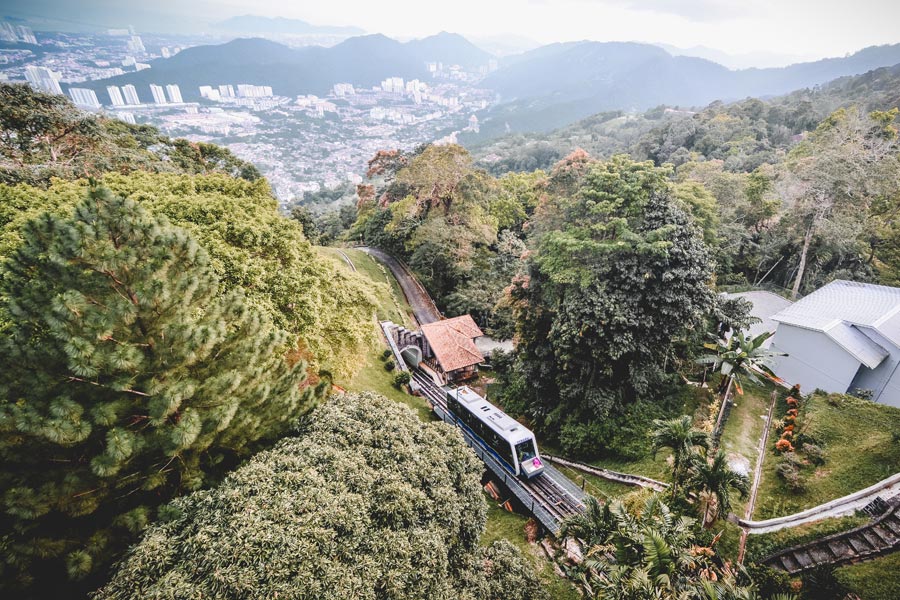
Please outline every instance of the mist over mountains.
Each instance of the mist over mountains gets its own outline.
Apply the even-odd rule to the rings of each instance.
[[[870,47],[845,57],[794,64],[786,67],[733,70],[707,59],[671,54],[655,44],[586,41],[553,44],[501,59],[500,67],[478,85],[496,92],[499,103],[481,114],[483,138],[510,131],[547,131],[604,110],[644,110],[662,104],[689,107],[704,106],[713,101],[777,95],[900,63],[900,44]],[[335,83],[348,82],[358,86],[371,86],[390,76],[425,79],[430,76],[425,63],[431,61],[473,69],[486,64],[493,56],[457,34],[445,33],[403,43],[380,34],[352,37],[332,47],[311,46],[295,49],[264,39],[238,39],[221,45],[192,47],[169,59],[154,60],[151,69],[79,85],[104,93],[106,85],[180,84],[185,100],[197,100],[199,86],[233,82],[272,86],[277,95],[326,94]],[[262,26],[287,27],[301,26],[299,21],[242,17],[227,22]]]
[[[227,19],[217,24],[217,28],[229,32],[246,34],[251,33],[296,34],[335,34],[360,35],[366,33],[363,29],[353,26],[325,26],[315,25],[302,20],[279,17],[273,18],[251,15],[242,15]]]
[[[834,79],[900,63],[900,45],[870,47],[844,58],[831,58],[776,68],[732,70],[709,60],[686,56],[674,56],[658,46],[648,44],[586,41],[545,46],[506,60],[502,68],[485,79],[483,85],[499,93],[502,103],[488,112],[486,135],[499,132],[499,128],[512,131],[547,130],[604,110],[643,110],[662,104],[690,107],[703,106],[715,100],[729,101],[750,96],[759,97],[782,94],[798,89],[819,85]]]

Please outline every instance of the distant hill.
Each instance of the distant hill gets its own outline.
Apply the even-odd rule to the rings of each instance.
[[[596,157],[607,158],[617,153],[628,153],[637,159],[679,164],[692,156],[724,160],[729,170],[749,171],[764,163],[777,163],[781,152],[788,149],[803,132],[812,130],[825,118],[839,108],[857,105],[864,111],[885,110],[900,106],[900,64],[869,71],[860,75],[842,77],[822,85],[797,90],[785,95],[770,97],[763,101],[753,98],[730,103],[714,102],[704,109],[695,111],[677,110],[660,106],[642,113],[602,112],[547,133],[511,133],[490,139],[482,139],[471,133],[461,134],[460,139],[492,174],[500,175],[509,171],[530,171],[540,168],[547,169],[578,147]]]
[[[476,68],[486,64],[492,55],[473,44],[461,35],[447,32],[441,32],[432,36],[417,40],[413,40],[404,45],[408,50],[424,60],[442,62],[448,65],[456,64],[469,68]]]
[[[645,110],[661,104],[680,106],[703,106],[715,100],[729,101],[747,97],[764,97],[822,84],[834,79],[900,63],[900,44],[867,48],[847,57],[826,59],[779,68],[732,70],[708,60],[686,56],[673,56],[658,46],[638,43],[577,42],[547,46],[504,60],[503,67],[485,80],[484,85],[497,91],[506,103],[492,109],[482,116],[482,136],[487,137],[508,131],[546,131],[598,112],[609,110]]]
[[[311,46],[293,49],[281,44],[260,38],[238,39],[221,45],[192,47],[170,58],[154,60],[148,69],[107,79],[81,83],[76,86],[94,89],[102,101],[107,100],[106,85],[135,85],[142,100],[149,100],[148,84],[179,84],[185,101],[199,99],[198,86],[241,83],[272,86],[276,94],[290,96],[309,93],[323,95],[337,82],[348,82],[362,86],[377,85],[384,77],[425,78],[429,76],[425,63],[431,61],[472,66],[485,63],[490,56],[457,34],[443,33],[423,39],[402,43],[379,34],[350,38],[332,47]]]
[[[216,28],[234,33],[245,34],[271,33],[284,34],[335,34],[360,35],[366,32],[361,28],[349,26],[317,26],[301,20],[278,17],[273,18],[251,15],[244,15],[229,18],[217,24]]]

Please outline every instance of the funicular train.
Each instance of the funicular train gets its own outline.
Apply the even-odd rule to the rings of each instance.
[[[503,467],[515,476],[530,479],[544,472],[544,466],[538,451],[534,434],[528,429],[483,398],[466,385],[446,390],[447,405],[457,425],[476,437],[485,449],[495,457]]]

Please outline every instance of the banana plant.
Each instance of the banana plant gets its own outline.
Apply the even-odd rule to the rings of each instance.
[[[717,338],[715,342],[704,344],[704,348],[715,351],[715,354],[708,354],[695,359],[698,364],[710,366],[714,370],[718,369],[724,377],[719,389],[720,393],[724,392],[733,380],[738,394],[743,394],[741,382],[742,377],[758,385],[763,385],[762,381],[754,371],[762,371],[774,376],[772,369],[774,359],[779,356],[787,356],[787,354],[764,348],[763,344],[772,336],[774,332],[765,332],[754,337],[745,334],[740,329],[725,339]]]

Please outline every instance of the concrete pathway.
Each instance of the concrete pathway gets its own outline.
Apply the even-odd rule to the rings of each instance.
[[[756,501],[761,477],[762,466],[766,452],[771,422],[774,411],[777,401],[777,391],[772,391],[772,400],[766,418],[763,432],[758,449],[758,454],[754,471],[752,485],[744,519],[749,520],[752,516]],[[746,540],[750,530],[746,527],[742,527],[738,556],[738,563],[742,565],[745,552]]]
[[[413,312],[415,318],[419,325],[436,322],[443,318],[427,291],[403,263],[391,255],[377,248],[363,246],[359,248],[390,269],[400,286]]]

